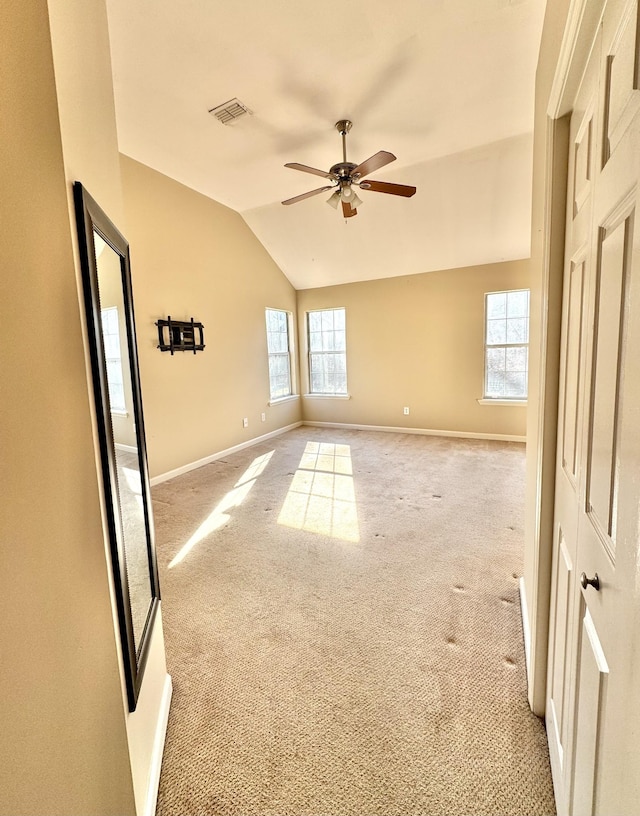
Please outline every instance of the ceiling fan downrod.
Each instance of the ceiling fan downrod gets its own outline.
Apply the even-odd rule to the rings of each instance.
[[[346,150],[346,137],[347,133],[351,130],[352,124],[351,120],[340,120],[336,122],[335,127],[339,132],[342,138],[343,154],[343,163],[347,163]]]

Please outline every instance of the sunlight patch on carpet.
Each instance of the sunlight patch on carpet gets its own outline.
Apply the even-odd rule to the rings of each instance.
[[[350,445],[310,442],[306,446],[279,515],[277,523],[290,527],[316,533],[351,542],[360,541]]]
[[[256,482],[259,475],[261,475],[269,462],[274,451],[268,453],[256,458],[237,481],[232,490],[228,492],[169,563],[168,568],[172,568],[184,560],[191,550],[207,536],[224,526],[229,521],[231,517],[227,511],[240,506],[247,496]]]

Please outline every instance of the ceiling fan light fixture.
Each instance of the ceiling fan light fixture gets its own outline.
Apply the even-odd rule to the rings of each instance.
[[[351,187],[350,183],[344,183],[341,188],[341,196],[342,200],[350,204],[355,194]]]
[[[335,209],[337,209],[339,203],[341,199],[340,190],[335,190],[327,201],[327,203]]]
[[[355,191],[352,191],[352,196],[349,200],[350,203],[352,208],[355,209],[359,208],[362,204],[363,203],[361,199],[360,199]]]

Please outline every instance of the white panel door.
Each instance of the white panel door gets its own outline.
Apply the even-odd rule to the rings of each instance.
[[[623,815],[640,813],[640,678],[634,677],[640,666],[640,561],[637,554],[640,529],[640,224],[636,223],[640,169],[639,17],[637,0],[612,0],[607,4],[572,107],[568,177],[562,335],[549,660],[546,715],[555,791],[560,816]]]

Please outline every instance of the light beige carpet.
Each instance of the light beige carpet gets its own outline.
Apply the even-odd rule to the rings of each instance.
[[[555,813],[544,726],[528,709],[517,580],[522,570],[523,544],[524,446],[516,444],[303,427],[157,486],[153,492],[168,667],[175,684],[156,812],[161,816],[477,816],[546,816]]]

